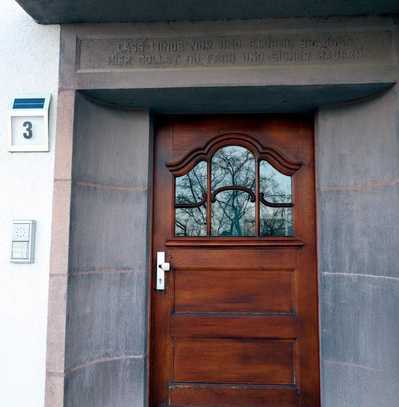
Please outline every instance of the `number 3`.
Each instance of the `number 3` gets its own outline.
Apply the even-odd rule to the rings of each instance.
[[[26,139],[31,139],[33,136],[32,126],[32,122],[28,121],[25,121],[23,124],[23,125],[25,128],[26,132],[23,133],[23,137]]]

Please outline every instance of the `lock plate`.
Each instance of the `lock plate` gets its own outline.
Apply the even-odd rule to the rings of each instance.
[[[156,290],[163,291],[165,290],[165,272],[169,271],[170,269],[170,264],[167,262],[165,262],[165,252],[157,252],[156,276]]]

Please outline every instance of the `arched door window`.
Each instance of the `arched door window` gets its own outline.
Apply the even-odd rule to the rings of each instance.
[[[238,144],[221,146],[201,155],[201,160],[194,158],[197,162],[193,165],[186,159],[182,165],[170,165],[172,172],[174,166],[180,170],[188,167],[187,172],[175,176],[175,236],[180,237],[253,237],[294,236],[293,219],[292,176],[300,165],[289,161],[275,151],[270,149],[264,151]]]

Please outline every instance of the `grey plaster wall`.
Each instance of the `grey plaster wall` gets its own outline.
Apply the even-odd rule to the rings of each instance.
[[[323,407],[394,407],[398,406],[399,382],[399,325],[397,315],[399,303],[399,274],[398,259],[399,235],[399,88],[397,87],[379,97],[352,104],[320,111],[317,122],[317,179],[321,328],[321,342],[323,397]]]
[[[79,96],[76,103],[71,204],[69,271],[65,352],[65,388],[64,407],[142,407],[145,401],[147,317],[146,313],[147,273],[146,269],[147,251],[147,204],[150,133],[148,113],[143,112],[121,111],[100,107]]]

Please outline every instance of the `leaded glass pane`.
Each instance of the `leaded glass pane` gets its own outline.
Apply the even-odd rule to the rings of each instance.
[[[274,208],[265,206],[261,203],[260,210],[260,214],[261,220],[260,222],[261,236],[293,236],[292,208]]]
[[[261,236],[293,236],[293,218],[292,220],[293,211],[291,207],[283,207],[292,203],[292,178],[281,173],[266,161],[262,160],[260,164],[260,230]]]
[[[206,201],[207,179],[207,162],[201,161],[189,172],[185,176],[176,177],[175,208],[175,236],[206,236],[207,232],[207,220]]]
[[[255,236],[255,203],[251,201],[249,195],[245,192],[233,190],[229,190],[218,193],[215,202],[212,203],[212,236]]]
[[[292,202],[292,194],[291,177],[283,174],[274,168],[271,164],[266,161],[262,160],[260,163],[260,192],[263,193],[263,198],[267,201],[273,203],[288,203]]]
[[[254,191],[255,185],[255,159],[252,153],[244,147],[238,146],[228,146],[218,150],[214,155],[212,159],[212,191],[224,186],[240,186],[250,188]]]
[[[212,218],[211,227],[213,236],[256,236],[255,219],[255,184],[256,180],[255,171],[255,159],[252,153],[244,147],[238,146],[228,146],[218,150],[214,155],[212,159],[211,170],[211,181],[212,189],[211,193],[212,209]]]

